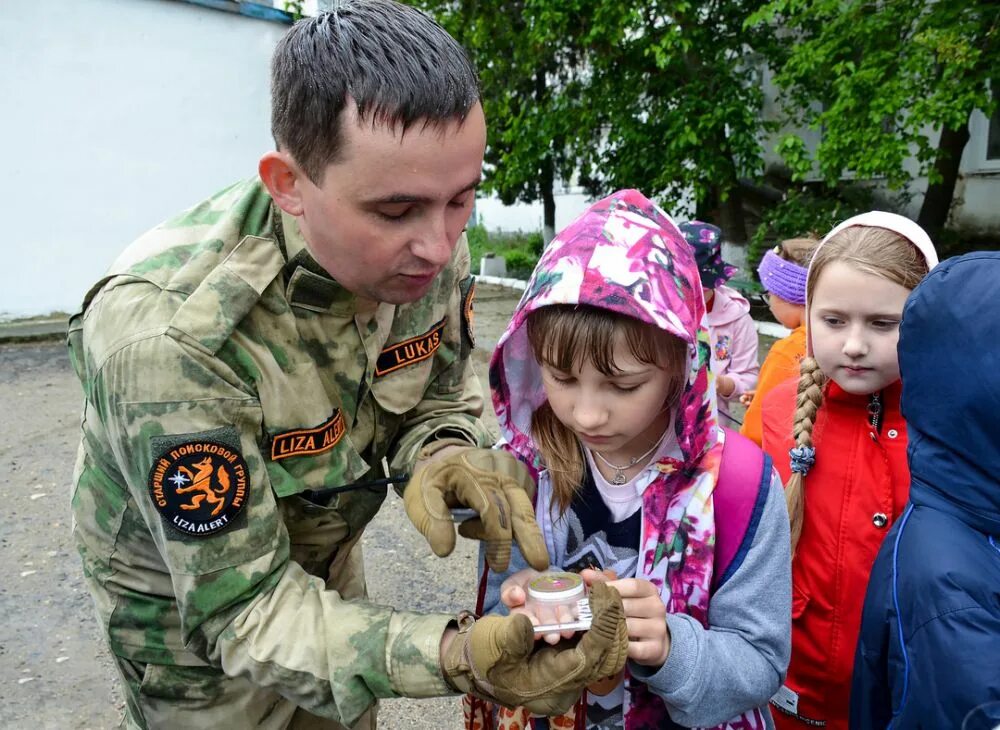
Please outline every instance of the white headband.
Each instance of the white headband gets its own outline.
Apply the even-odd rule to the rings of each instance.
[[[935,248],[929,236],[920,226],[908,218],[894,213],[882,211],[872,211],[851,217],[834,227],[822,240],[814,251],[810,264],[810,270],[820,248],[835,235],[849,227],[860,226],[881,228],[895,232],[906,239],[917,248],[924,258],[929,270],[933,269],[939,262]],[[811,336],[807,336],[807,351],[812,355],[812,345]],[[806,317],[807,324],[809,307],[807,300]]]
[[[919,250],[926,260],[929,269],[933,269],[939,262],[935,248],[928,235],[918,224],[903,216],[893,213],[881,211],[871,211],[850,218],[837,225],[823,238],[816,251],[832,237],[848,227],[859,226],[877,227],[892,231],[907,239]],[[813,261],[816,254],[814,250]]]

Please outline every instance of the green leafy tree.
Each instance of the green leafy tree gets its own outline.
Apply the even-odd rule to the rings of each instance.
[[[821,131],[821,139],[813,154],[799,134],[784,135],[777,147],[797,180],[818,172],[827,185],[835,185],[848,174],[859,180],[882,178],[889,187],[906,193],[915,175],[911,161],[930,182],[917,220],[935,235],[945,225],[952,201],[962,152],[969,139],[969,117],[976,108],[992,113],[990,83],[1000,77],[1000,13],[994,0],[939,1],[935,0],[773,0],[750,19],[748,26],[781,28],[787,43],[770,47],[769,58],[776,72],[775,81],[782,90],[787,122]]]
[[[743,201],[745,183],[759,178],[762,173],[762,94],[757,53],[771,44],[772,32],[764,25],[745,31],[744,19],[763,4],[752,0],[717,0],[713,2],[646,2],[634,4],[605,2],[601,22],[593,24],[587,43],[595,52],[591,54],[593,112],[603,127],[602,144],[579,148],[582,172],[594,190],[635,186],[674,208],[688,192],[693,193],[697,217],[718,223],[729,240],[745,242],[747,233]]]
[[[585,60],[576,47],[581,18],[571,18],[560,3],[531,0],[513,0],[501,3],[490,0],[423,0],[416,3],[436,17],[471,53],[480,75],[489,134],[483,190],[496,193],[505,204],[541,201],[547,238],[555,228],[555,180],[572,178],[576,165],[572,149],[567,146],[576,121],[573,111],[582,101],[585,85],[580,82]]]
[[[298,20],[304,17],[304,0],[283,0],[283,9],[288,13],[292,15],[293,19]]]
[[[485,189],[496,191],[505,203],[542,200],[546,227],[554,226],[553,180],[578,177],[591,195],[600,196],[622,187],[635,187],[672,209],[692,191],[698,216],[721,224],[729,240],[746,241],[740,182],[761,174],[761,88],[751,47],[771,37],[767,26],[744,32],[744,18],[763,4],[762,0],[734,0],[622,3],[618,0],[439,0],[424,0],[420,5],[434,14],[471,52],[482,76],[485,110],[490,128]]]
[[[783,198],[764,211],[760,222],[751,238],[747,253],[747,266],[754,271],[767,249],[775,245],[777,241],[809,235],[820,238],[838,223],[857,214],[871,210],[873,201],[870,189],[862,186],[838,186],[834,188],[792,185],[786,192]]]

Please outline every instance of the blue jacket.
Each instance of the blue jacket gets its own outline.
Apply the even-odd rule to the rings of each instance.
[[[995,294],[1000,286],[1000,252],[977,252],[943,262],[913,291],[904,308],[898,351],[903,385],[902,410],[908,425],[911,480],[910,505],[886,537],[872,571],[866,596],[852,685],[850,727],[860,729],[960,728],[969,716],[969,729],[994,728],[1000,721],[1000,311]]]

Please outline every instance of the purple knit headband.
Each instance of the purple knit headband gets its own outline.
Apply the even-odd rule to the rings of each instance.
[[[806,285],[808,269],[788,260],[783,259],[773,250],[769,250],[764,256],[758,267],[758,273],[763,287],[769,292],[793,304],[805,305],[806,299]]]

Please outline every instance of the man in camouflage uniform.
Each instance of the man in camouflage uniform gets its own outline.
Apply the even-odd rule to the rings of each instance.
[[[468,505],[480,513],[465,532],[486,540],[491,559],[504,568],[513,538],[541,569],[548,560],[530,508],[531,481],[522,465],[489,447],[490,436],[479,419],[483,401],[469,361],[473,283],[463,229],[470,213],[486,141],[475,73],[455,41],[424,15],[389,0],[359,0],[293,27],[277,48],[272,69],[273,130],[278,148],[260,159],[259,179],[235,185],[139,238],[92,289],[70,324],[70,354],[86,395],[73,501],[75,539],[127,700],[126,723],[131,727],[371,727],[377,697],[432,697],[466,690],[510,704],[532,702],[539,712],[560,712],[590,680],[620,670],[626,638],[618,595],[601,587],[593,630],[576,647],[533,652],[531,624],[524,616],[477,620],[467,615],[422,615],[367,603],[358,539],[384,499],[390,475],[405,492],[408,513],[439,555],[449,553],[455,537],[446,507]]]

